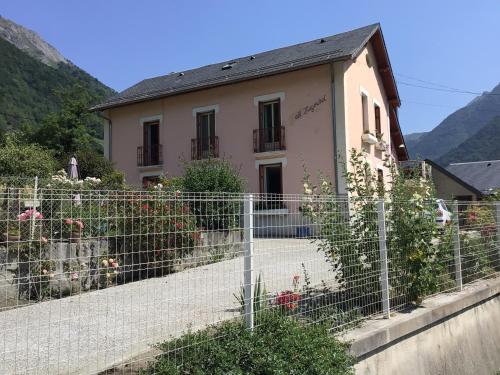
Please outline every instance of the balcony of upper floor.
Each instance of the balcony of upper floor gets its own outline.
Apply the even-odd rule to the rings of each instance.
[[[137,166],[139,167],[158,166],[163,164],[162,145],[160,144],[156,144],[148,146],[137,146]]]
[[[216,135],[212,137],[204,138],[195,138],[191,139],[191,160],[198,160],[212,158],[219,158],[219,139]]]
[[[286,151],[285,134],[285,127],[281,126],[274,126],[274,127],[254,129],[253,134],[253,145],[254,153],[274,152],[279,151]]]

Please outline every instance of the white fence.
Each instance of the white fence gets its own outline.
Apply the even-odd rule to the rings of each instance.
[[[381,200],[289,195],[277,196],[139,191],[88,190],[79,188],[57,189],[42,184],[36,187],[0,186],[0,374],[95,374],[114,367],[116,372],[148,365],[145,361],[159,354],[152,345],[228,319],[244,318],[249,329],[256,325],[259,310],[272,310],[308,322],[326,321],[334,331],[347,329],[370,317],[385,316],[408,309],[427,295],[458,290],[478,279],[497,276],[500,266],[500,205],[492,202],[448,202],[449,210],[456,212],[448,219],[445,213],[438,217],[434,201],[417,207],[415,202],[385,202]],[[173,342],[163,354],[182,362],[183,348]],[[450,223],[435,224],[441,218]]]

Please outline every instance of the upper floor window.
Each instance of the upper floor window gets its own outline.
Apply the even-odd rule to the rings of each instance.
[[[377,137],[381,135],[382,133],[381,126],[381,122],[380,107],[376,104],[374,105],[375,123],[375,128]]]
[[[192,159],[200,159],[212,157],[218,157],[218,145],[217,138],[215,134],[215,110],[196,113],[196,139],[192,139]]]
[[[362,119],[363,131],[368,133],[369,129],[368,110],[368,98],[366,94],[362,92],[361,96],[362,112]]]
[[[143,140],[142,145],[137,148],[138,166],[147,166],[162,165],[162,148],[160,142],[160,122],[156,120],[154,121],[147,121],[142,124],[143,128]]]
[[[259,102],[260,122],[260,128],[263,129],[273,128],[281,126],[280,100],[279,98],[275,100],[266,102]]]

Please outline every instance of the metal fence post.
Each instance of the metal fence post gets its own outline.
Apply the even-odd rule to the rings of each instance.
[[[380,263],[380,280],[382,296],[382,304],[384,316],[386,319],[390,318],[390,309],[389,286],[388,266],[387,253],[386,235],[385,216],[385,207],[384,200],[380,199],[377,206],[378,210],[378,231],[379,237]]]
[[[495,202],[496,214],[496,246],[498,250],[498,267],[500,267],[500,202]]]
[[[254,313],[253,302],[254,287],[253,283],[254,278],[253,273],[254,273],[253,266],[253,195],[245,195],[244,202],[244,242],[245,246],[244,261],[244,312],[246,325],[248,329],[253,330],[254,324]]]
[[[35,225],[36,216],[34,212],[37,211],[37,202],[38,196],[37,198],[38,182],[38,178],[36,175],[34,182],[34,188],[32,206],[33,207],[29,207],[34,210],[32,216],[31,214],[30,227],[30,240],[33,240],[34,237]]]
[[[454,201],[453,206],[453,213],[454,235],[454,242],[453,240],[454,248],[454,253],[455,275],[455,279],[457,288],[461,291],[463,287],[462,274],[461,260],[460,239],[460,224],[458,212],[458,201]]]

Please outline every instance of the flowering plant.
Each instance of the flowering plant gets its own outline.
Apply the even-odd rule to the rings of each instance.
[[[65,221],[65,224],[69,225],[72,231],[82,231],[84,227],[84,225],[82,221],[78,219],[75,220],[71,218],[67,218]]]

